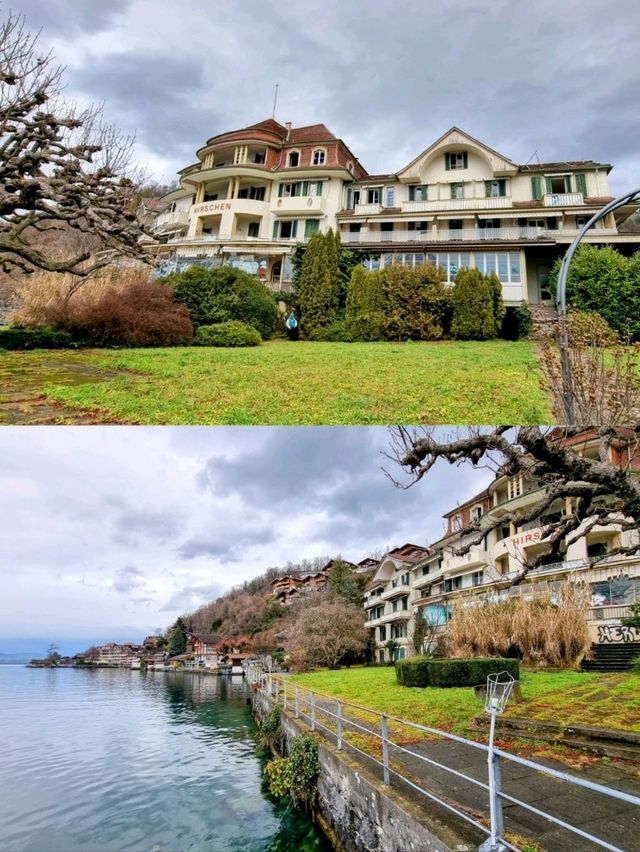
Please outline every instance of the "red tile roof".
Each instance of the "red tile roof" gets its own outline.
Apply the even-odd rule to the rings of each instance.
[[[292,128],[290,132],[288,142],[295,143],[329,141],[337,141],[337,139],[324,124],[316,124],[297,128]]]

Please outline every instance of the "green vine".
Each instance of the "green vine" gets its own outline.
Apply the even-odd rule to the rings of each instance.
[[[292,740],[288,758],[275,758],[267,764],[265,771],[269,781],[270,792],[277,797],[290,796],[294,802],[311,803],[315,796],[318,776],[320,768],[318,753],[318,740],[316,736],[311,734],[304,734]]]
[[[272,749],[278,747],[282,740],[283,732],[281,722],[281,714],[279,706],[275,705],[269,714],[262,720],[260,728],[261,730],[261,739],[266,746]]]

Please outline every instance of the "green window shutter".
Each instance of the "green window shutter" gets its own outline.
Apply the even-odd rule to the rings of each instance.
[[[450,170],[450,155],[447,151],[444,156],[445,156],[445,170]]]
[[[306,197],[309,193],[309,182],[307,181],[303,181],[302,184],[302,190],[301,195]]]
[[[485,197],[491,197],[491,181],[485,181]]]
[[[281,182],[278,187],[278,197],[282,197],[283,195],[283,185]]]
[[[501,197],[506,197],[506,179],[501,179],[499,182],[499,193]]]
[[[534,176],[531,178],[532,194],[532,198],[535,200],[540,200],[542,197],[542,193],[541,178],[538,176]]]
[[[463,168],[466,169],[468,168],[468,152],[464,151],[466,152],[463,152]]]
[[[552,189],[552,181],[551,177],[547,176],[545,179],[546,189],[547,194],[551,194],[553,190]]]
[[[420,188],[421,198],[422,202],[428,200],[428,185],[422,185]]]
[[[297,228],[298,222],[299,221],[295,220],[292,223],[291,234],[291,238],[295,239],[297,235]]]
[[[577,191],[583,194],[585,197],[587,193],[586,178],[586,174],[577,174],[576,179]]]
[[[318,231],[319,227],[319,219],[307,219],[305,223],[305,239],[309,239],[312,235]]]
[[[316,184],[316,193],[318,197],[322,196],[323,181],[318,181]]]
[[[573,187],[574,183],[573,180],[572,175],[568,175],[566,176],[565,177],[565,191],[568,193],[573,192]]]
[[[273,239],[277,239],[279,235],[279,222],[275,221],[273,225]]]

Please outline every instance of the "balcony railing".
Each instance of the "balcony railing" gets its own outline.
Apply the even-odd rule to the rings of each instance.
[[[607,605],[591,607],[589,610],[589,619],[595,621],[619,620],[630,615],[631,609],[630,605],[622,604],[624,605]]]
[[[304,213],[324,213],[326,204],[324,196],[294,196],[292,197],[280,197],[271,201],[271,205],[275,212],[279,214]]]
[[[377,203],[371,204],[356,204],[354,208],[354,213],[357,215],[374,215],[382,212],[382,208],[381,204]]]
[[[584,198],[582,193],[548,193],[543,196],[543,203],[545,207],[553,207],[557,206],[561,207],[566,206],[584,205]]]
[[[465,242],[508,241],[550,239],[553,232],[537,227],[503,227],[499,228],[443,229],[413,230],[392,230],[388,231],[368,230],[357,232],[341,232],[341,242],[350,243],[380,243],[387,242],[398,243],[411,242],[426,243],[460,241]]]
[[[467,210],[508,208],[512,207],[512,200],[510,196],[502,196],[498,197],[491,197],[455,199],[445,199],[429,201],[407,201],[402,203],[402,211],[407,213],[430,212],[456,210]]]
[[[188,225],[189,215],[187,211],[174,211],[172,212],[167,212],[160,215],[155,219],[153,227],[155,231],[163,231],[170,230],[177,227],[183,227]]]

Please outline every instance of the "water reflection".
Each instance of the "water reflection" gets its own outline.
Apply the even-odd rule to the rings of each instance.
[[[7,745],[0,767],[0,848],[9,852],[37,850],[73,852],[77,850],[185,850],[261,852],[329,851],[303,813],[271,801],[264,787],[247,692],[242,679],[182,673],[132,672],[121,670],[32,670],[13,667],[0,670],[0,724]]]

